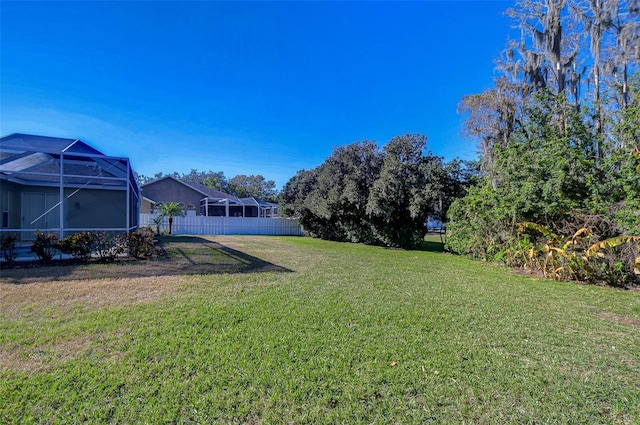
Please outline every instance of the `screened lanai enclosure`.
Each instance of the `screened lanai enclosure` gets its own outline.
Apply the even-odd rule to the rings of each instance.
[[[238,198],[230,196],[222,197],[215,197],[207,196],[201,200],[201,214],[206,216],[221,217],[240,217],[249,218],[253,217],[272,218],[277,216],[278,212],[278,204],[271,203],[259,200],[252,197],[244,198]]]
[[[14,134],[0,138],[0,209],[2,216],[0,232],[13,234],[20,240],[32,240],[36,231],[55,233],[61,238],[80,231],[128,232],[137,228],[139,221],[140,191],[134,177],[128,158],[108,156],[79,140],[21,134]]]

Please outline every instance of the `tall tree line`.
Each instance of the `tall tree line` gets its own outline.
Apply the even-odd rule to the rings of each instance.
[[[601,145],[598,149],[599,155],[605,155],[612,146],[611,126],[615,125],[619,110],[630,106],[632,99],[630,80],[640,61],[640,2],[636,0],[621,1],[611,0],[522,0],[505,12],[513,19],[520,33],[520,39],[509,40],[506,48],[496,64],[502,74],[496,79],[494,87],[482,93],[466,96],[461,103],[460,110],[467,115],[466,132],[480,141],[484,168],[491,168],[497,150],[504,147],[515,127],[523,125],[525,107],[534,92],[544,90],[567,99],[577,109],[588,106]]]
[[[589,234],[592,242],[623,235],[640,234],[640,180],[633,148],[639,144],[640,62],[640,2],[636,0],[521,0],[505,12],[515,23],[519,36],[509,42],[496,64],[500,72],[491,89],[464,97],[459,108],[465,116],[465,132],[479,142],[484,180],[463,199],[455,202],[450,211],[451,229],[448,247],[455,251],[484,257],[501,256],[514,251],[514,246],[522,242],[520,226],[523,222],[531,222],[567,237],[581,231]],[[632,267],[637,250],[632,243],[626,255],[615,260],[625,271],[625,279],[633,280]]]

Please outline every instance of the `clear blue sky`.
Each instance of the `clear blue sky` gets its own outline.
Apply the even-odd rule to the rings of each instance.
[[[109,155],[130,157],[135,170],[142,174],[214,170],[224,172],[228,179],[238,174],[261,174],[282,186],[299,170],[317,167],[336,147],[366,139],[383,145],[394,136],[409,132],[428,135],[428,149],[446,159],[475,157],[475,144],[460,137],[461,119],[455,109],[463,95],[477,93],[491,86],[495,59],[505,45],[511,22],[501,12],[512,5],[512,1],[330,2],[0,2],[0,134],[5,135],[16,132],[82,139]]]

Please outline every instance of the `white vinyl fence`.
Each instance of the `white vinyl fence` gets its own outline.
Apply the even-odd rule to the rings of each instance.
[[[174,234],[228,235],[232,234],[255,235],[292,235],[297,236],[304,235],[298,220],[294,219],[280,218],[252,218],[230,217],[192,216],[178,217],[173,218],[172,232]],[[155,230],[156,226],[152,221],[158,214],[140,214],[140,227],[150,226]],[[160,227],[160,231],[168,231],[168,220],[166,217]]]

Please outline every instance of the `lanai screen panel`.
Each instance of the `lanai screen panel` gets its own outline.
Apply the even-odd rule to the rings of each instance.
[[[0,138],[0,209],[9,211],[7,223],[2,227],[26,229],[25,234],[37,230],[70,233],[83,230],[99,230],[126,231],[136,227],[138,222],[139,191],[127,158],[107,156],[79,140],[16,134]],[[28,215],[25,219],[25,210]]]

